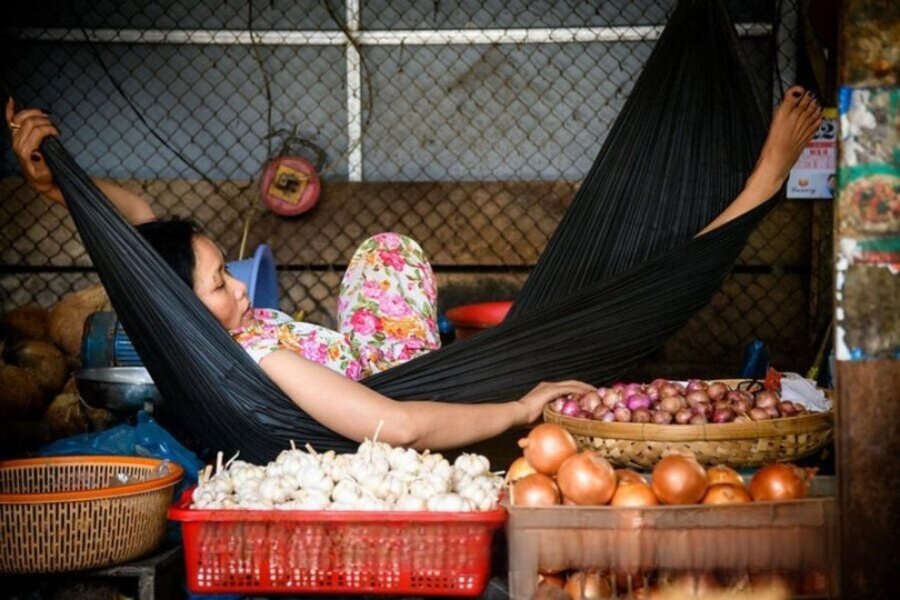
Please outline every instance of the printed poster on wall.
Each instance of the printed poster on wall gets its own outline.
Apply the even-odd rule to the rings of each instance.
[[[836,211],[838,226],[836,244],[836,356],[838,360],[863,360],[885,358],[900,358],[900,88],[842,88],[840,95],[840,132],[841,144],[838,197]]]
[[[826,108],[823,112],[823,121],[819,130],[804,150],[791,172],[787,183],[787,198],[824,199],[833,198],[836,185],[837,108]]]

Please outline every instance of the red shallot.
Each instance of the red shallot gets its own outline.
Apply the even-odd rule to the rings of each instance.
[[[680,396],[670,396],[660,400],[660,409],[674,415],[685,406],[684,405]]]
[[[650,423],[652,416],[649,410],[645,408],[640,408],[633,411],[631,418],[632,422],[639,423]]]
[[[701,390],[695,390],[687,393],[685,397],[687,402],[688,406],[692,407],[700,403],[705,403],[710,401],[710,397],[705,391]]]
[[[669,424],[673,421],[673,417],[672,413],[663,410],[652,412],[651,419],[653,423],[663,425]]]
[[[714,412],[712,417],[712,421],[716,423],[727,423],[733,421],[735,416],[734,412],[728,408],[724,408],[722,409],[718,409]]]
[[[680,424],[685,424],[689,423],[694,415],[690,408],[684,408],[675,413],[675,421]]]
[[[717,400],[723,397],[728,392],[728,388],[726,384],[722,382],[713,382],[707,387],[706,391],[709,396],[712,400]]]
[[[754,407],[748,413],[749,418],[755,421],[766,420],[770,419],[768,411],[762,408]]]
[[[565,400],[561,409],[559,412],[564,415],[573,417],[578,415],[581,410],[579,403],[575,400],[570,398]]]
[[[596,392],[588,392],[579,399],[578,403],[582,409],[588,412],[593,412],[601,403],[601,396]]]
[[[755,403],[757,407],[765,409],[770,408],[776,408],[780,400],[776,393],[768,391],[763,391],[756,394]]]
[[[778,407],[779,411],[783,416],[788,417],[793,416],[797,413],[794,403],[789,401],[782,401]]]
[[[626,401],[626,405],[629,410],[634,411],[641,409],[647,409],[650,407],[651,401],[648,395],[641,393],[636,393],[636,394],[629,396]]]
[[[631,418],[631,412],[628,408],[624,407],[620,407],[615,409],[614,413],[616,421],[621,422],[630,422]]]

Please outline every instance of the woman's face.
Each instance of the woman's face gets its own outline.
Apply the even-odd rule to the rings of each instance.
[[[211,240],[203,236],[198,235],[193,238],[193,246],[195,257],[194,282],[194,291],[203,303],[223,326],[230,330],[237,329],[248,324],[251,316],[249,299],[247,295],[247,288],[245,284],[228,273],[222,253]]]

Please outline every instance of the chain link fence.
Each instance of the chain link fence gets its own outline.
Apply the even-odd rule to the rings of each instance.
[[[310,1],[45,1],[14,17],[3,35],[4,76],[25,105],[49,109],[67,147],[92,176],[113,179],[148,199],[158,213],[195,217],[231,260],[250,254],[259,242],[272,245],[278,265],[283,311],[303,310],[312,321],[332,326],[339,278],[355,247],[370,234],[390,229],[420,240],[440,279],[442,309],[459,303],[512,297],[543,249],[580,180],[586,174],[675,4],[674,0],[613,1],[609,2],[500,0]],[[658,356],[659,363],[713,373],[738,363],[743,347],[756,336],[770,342],[777,362],[798,369],[811,357],[830,312],[830,205],[808,202],[784,202],[757,230],[719,294]],[[37,197],[24,183],[5,137],[0,180],[0,291],[3,311],[32,302],[47,307],[64,295],[98,280],[66,210]],[[794,78],[798,0],[732,1],[727,3],[761,98],[771,103]],[[260,172],[281,147],[275,132],[295,129],[300,137],[324,150],[323,195],[314,211],[294,220],[277,217],[261,208],[258,191]]]

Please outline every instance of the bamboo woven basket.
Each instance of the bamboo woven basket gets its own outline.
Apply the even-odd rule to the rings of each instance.
[[[834,411],[815,413],[794,417],[744,423],[659,425],[650,423],[611,423],[564,416],[550,409],[549,405],[544,408],[543,417],[545,422],[559,424],[571,433],[582,450],[591,449],[599,451],[616,466],[651,470],[667,450],[682,449],[692,451],[703,465],[723,464],[735,468],[756,467],[777,462],[789,462],[811,455],[833,440]],[[722,379],[732,388],[741,380]]]
[[[135,559],[155,549],[165,536],[167,512],[172,500],[173,488],[183,476],[183,469],[175,463],[168,463],[168,474],[158,474],[163,461],[149,458],[106,456],[74,456],[0,461],[0,573],[37,573],[60,572],[102,567]],[[121,473],[138,482],[114,485]]]

